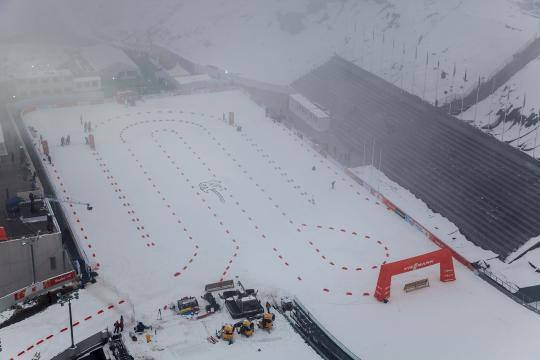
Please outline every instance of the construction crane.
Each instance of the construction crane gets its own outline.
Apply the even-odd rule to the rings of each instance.
[[[50,196],[46,196],[42,198],[51,202],[62,203],[75,204],[80,205],[84,205],[88,211],[91,211],[93,208],[93,206],[89,203],[84,202],[75,200],[70,200],[66,199],[56,198]]]

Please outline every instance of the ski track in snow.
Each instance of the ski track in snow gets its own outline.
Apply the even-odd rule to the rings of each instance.
[[[203,171],[207,171],[212,178],[219,178],[206,161],[192,146],[178,131],[172,128],[161,128],[150,133],[151,138],[170,164],[185,180],[200,199],[202,203],[206,202],[194,185],[189,185],[189,177],[184,173],[179,165],[179,161],[160,143],[157,134],[162,133],[169,133],[174,135],[179,143],[184,146],[184,153],[194,157],[200,164]],[[200,127],[211,139],[214,144],[233,163],[229,165],[236,166],[242,170],[243,176],[262,193],[266,194],[265,188],[261,187],[246,169],[246,166],[239,162],[229,150],[221,142],[217,140],[214,134],[203,125],[190,121],[185,121],[178,119],[155,120],[155,119],[136,122],[130,124],[124,127],[121,131],[120,140],[125,143],[128,143],[128,130],[135,127],[147,124],[153,124],[165,122],[171,124],[185,124]],[[253,217],[248,215],[240,202],[235,200],[235,195],[231,192],[228,196],[244,216],[247,224],[251,222],[263,241],[271,241],[261,229],[257,222]],[[236,239],[231,237],[235,252],[229,260],[223,272],[219,281],[223,281],[229,270],[233,262],[233,258],[237,257],[240,248]],[[217,220],[219,225],[226,228],[225,233],[227,237],[232,233],[228,230],[227,225],[223,222],[210,205],[206,208],[211,212],[211,216]],[[270,155],[264,152],[265,151],[250,138],[246,140],[252,146],[256,147],[257,151],[263,159],[269,159]],[[272,248],[280,262],[287,266],[291,265],[277,249],[275,244]],[[306,229],[307,225],[291,219],[287,221],[291,226],[295,226],[297,232],[302,232],[301,226]],[[366,266],[364,265],[355,267],[356,272],[367,268],[374,269],[378,269],[379,264]],[[129,147],[128,151],[135,160],[140,168],[144,170],[144,167],[138,159],[133,151]],[[321,259],[333,267],[337,265],[335,262],[327,259],[326,255],[320,255]],[[388,249],[380,240],[376,240],[378,244],[384,247],[385,253],[385,257],[389,257]],[[296,276],[299,282],[307,278],[302,274]],[[146,179],[152,183],[153,180],[148,173],[144,171],[144,176],[150,176]],[[354,291],[348,290],[343,293],[348,296],[352,296]],[[361,292],[363,296],[370,296],[369,290],[365,290]],[[285,179],[287,184],[296,182],[293,178]],[[278,175],[282,178],[288,176],[288,172],[283,172]],[[344,271],[349,270],[349,266],[343,265],[339,267]],[[322,287],[323,292],[330,292],[329,286]],[[283,208],[277,203],[273,204],[274,209]],[[273,160],[267,160],[268,164],[272,165],[277,163]],[[301,185],[296,185],[292,188],[298,190],[302,189]],[[269,201],[273,201],[272,196],[264,197]],[[359,234],[355,231],[351,231],[351,235],[356,236]],[[282,170],[281,166],[276,166],[273,170]],[[325,228],[334,231],[335,227],[329,226]],[[209,114],[199,114],[204,117],[209,118]],[[317,225],[315,229],[322,229],[322,225]],[[349,232],[344,229],[338,229],[344,233]],[[281,212],[282,216],[287,217],[287,213]],[[319,248],[315,248],[316,253],[320,252]],[[370,239],[370,236],[366,235],[364,239]],[[311,240],[308,244],[315,246]],[[153,188],[157,188],[155,184],[151,184]],[[166,201],[166,197],[162,197],[162,201]],[[167,208],[171,208],[171,204],[167,204]],[[301,148],[305,145],[300,142]],[[158,194],[161,195],[161,191],[157,190]],[[329,165],[327,169],[332,169]],[[335,171],[334,175],[339,175]],[[173,211],[172,216],[176,215]],[[386,263],[386,260],[381,263]]]
[[[459,331],[470,337],[483,331],[490,342],[503,344],[502,334],[510,327],[535,329],[536,323],[529,313],[500,294],[459,264],[455,264],[458,282],[442,284],[437,279],[437,269],[428,269],[400,276],[392,287],[398,287],[421,276],[430,278],[430,288],[412,295],[393,289],[391,303],[380,306],[372,296],[381,263],[437,249],[434,245],[383,206],[365,190],[342,173],[342,169],[312,149],[309,143],[284,126],[264,118],[264,111],[248,100],[240,91],[146,100],[133,109],[113,104],[36,111],[25,116],[26,125],[35,127],[49,141],[54,167],[44,161],[45,169],[57,191],[65,197],[92,202],[95,211],[85,212],[63,204],[75,233],[94,266],[99,269],[101,281],[132,306],[133,319],[152,322],[155,311],[181,296],[199,294],[204,283],[239,278],[244,283],[272,296],[283,293],[297,295],[330,331],[356,353],[365,356],[381,354],[384,359],[395,358],[392,351],[382,353],[376,345],[389,335],[399,348],[415,340],[393,325],[398,315],[418,324],[417,329],[426,338],[432,333],[428,328],[433,316],[440,316],[447,326],[429,340],[431,350],[441,346],[444,338]],[[216,355],[204,344],[198,345],[205,331],[189,325],[195,332],[190,339],[171,347],[172,352],[193,348],[194,358]],[[92,151],[81,140],[85,135],[77,121],[81,112],[94,123],[96,150]],[[489,350],[476,343],[466,343],[444,355],[446,360]],[[520,338],[519,346],[490,349],[486,354],[496,358],[524,353],[526,338]],[[18,333],[8,328],[0,330],[3,339],[9,335],[8,353],[15,355],[28,344],[14,340]],[[358,328],[366,342],[358,343],[342,324],[343,315],[366,326]],[[233,109],[242,132],[215,116]],[[68,149],[55,144],[55,139],[69,132],[73,141]],[[90,316],[93,330],[110,326],[110,320]],[[45,337],[53,328],[36,328],[36,340]],[[99,281],[87,291],[105,291]],[[375,326],[384,326],[387,335],[372,331]],[[83,294],[80,302],[91,308],[89,297]],[[171,328],[189,326],[171,319]],[[56,310],[48,309],[42,315],[53,316]],[[464,321],[472,324],[465,329],[457,325]],[[224,199],[218,197],[209,189],[215,189]],[[501,316],[492,317],[494,307]],[[447,309],[445,315],[439,309],[440,305]],[[221,321],[219,315],[209,323]],[[420,349],[413,354],[421,359]],[[171,334],[171,344],[178,342]],[[20,357],[30,356],[32,349]],[[336,180],[336,189],[329,187]],[[290,335],[278,334],[285,339]]]

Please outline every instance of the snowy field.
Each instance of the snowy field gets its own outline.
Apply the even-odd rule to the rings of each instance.
[[[80,337],[110,326],[115,316],[156,324],[156,310],[185,295],[201,296],[204,284],[222,279],[240,279],[246,286],[260,289],[262,301],[285,294],[297,296],[336,337],[363,359],[394,359],[404,354],[411,359],[464,359],[474,357],[497,359],[534,359],[539,350],[540,319],[487,284],[454,260],[457,282],[440,283],[437,266],[398,276],[393,281],[390,302],[386,305],[375,301],[373,294],[380,264],[434,250],[436,246],[376,201],[368,192],[345,176],[342,170],[312,150],[310,146],[286,128],[264,117],[264,110],[239,91],[149,99],[133,107],[111,104],[40,110],[27,114],[24,120],[49,142],[53,165],[43,162],[60,195],[93,204],[94,210],[65,205],[76,235],[100,275],[98,284],[82,292],[75,318],[82,321],[75,334]],[[157,337],[165,349],[133,347],[158,359],[168,359],[189,348],[189,358],[216,358],[217,346],[205,342],[205,334],[213,333],[227,314],[223,313],[196,326],[166,314]],[[0,331],[4,352],[11,357],[58,329],[67,317],[63,308],[56,306],[35,317]],[[282,351],[290,347],[298,359],[311,359],[315,356],[280,318],[275,332],[267,339],[259,333],[253,342],[243,339],[237,349],[226,347],[235,358],[248,358],[255,349]],[[28,359],[41,345],[46,359],[65,345],[61,335],[26,352],[20,358]],[[405,283],[427,277],[432,286],[407,295],[402,289]],[[85,145],[82,120],[92,122],[97,151]],[[222,120],[232,110],[241,132]],[[83,317],[112,305],[111,309],[87,321]],[[70,146],[60,147],[60,137],[70,134]],[[183,331],[184,335],[180,340],[173,335]]]

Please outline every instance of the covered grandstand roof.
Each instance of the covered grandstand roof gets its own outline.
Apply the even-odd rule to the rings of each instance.
[[[470,241],[505,258],[513,258],[535,245],[528,240],[540,235],[540,165],[537,161],[506,144],[459,120],[452,117],[435,107],[339,57],[334,58],[294,82],[292,86],[313,102],[320,104],[328,110],[332,118],[331,133],[342,142],[359,153],[367,149],[367,158],[371,158],[371,144],[376,144],[375,150],[378,158],[380,151],[383,165],[382,171],[390,178],[420,198],[434,211],[441,214],[453,222]],[[354,166],[364,165],[358,162]]]

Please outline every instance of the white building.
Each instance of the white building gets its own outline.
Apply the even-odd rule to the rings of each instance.
[[[137,65],[120,49],[107,45],[101,44],[95,46],[80,48],[80,57],[84,63],[86,70],[100,76],[103,81],[129,79],[136,79],[140,76]]]
[[[15,77],[12,81],[14,90],[13,97],[18,98],[70,95],[75,93],[92,92],[97,92],[101,90],[101,78],[98,76],[87,76],[75,77],[71,71],[66,69],[59,70],[37,71]]]
[[[74,78],[74,91],[79,92],[95,91],[99,91],[101,88],[101,78],[98,76],[89,76],[85,77],[80,77]]]
[[[14,96],[17,98],[22,98],[44,96],[57,95],[72,94],[74,87],[74,80],[73,75],[70,70],[63,69],[61,70],[53,70],[35,71],[14,76],[13,82],[14,86]]]
[[[207,74],[195,74],[197,75],[178,76],[174,78],[176,81],[180,90],[193,91],[204,88],[213,83],[215,81]]]
[[[330,118],[328,114],[322,109],[318,106],[307,99],[307,98],[300,94],[296,93],[289,96],[289,107],[290,111],[314,129],[320,132],[327,131],[330,126]]]

